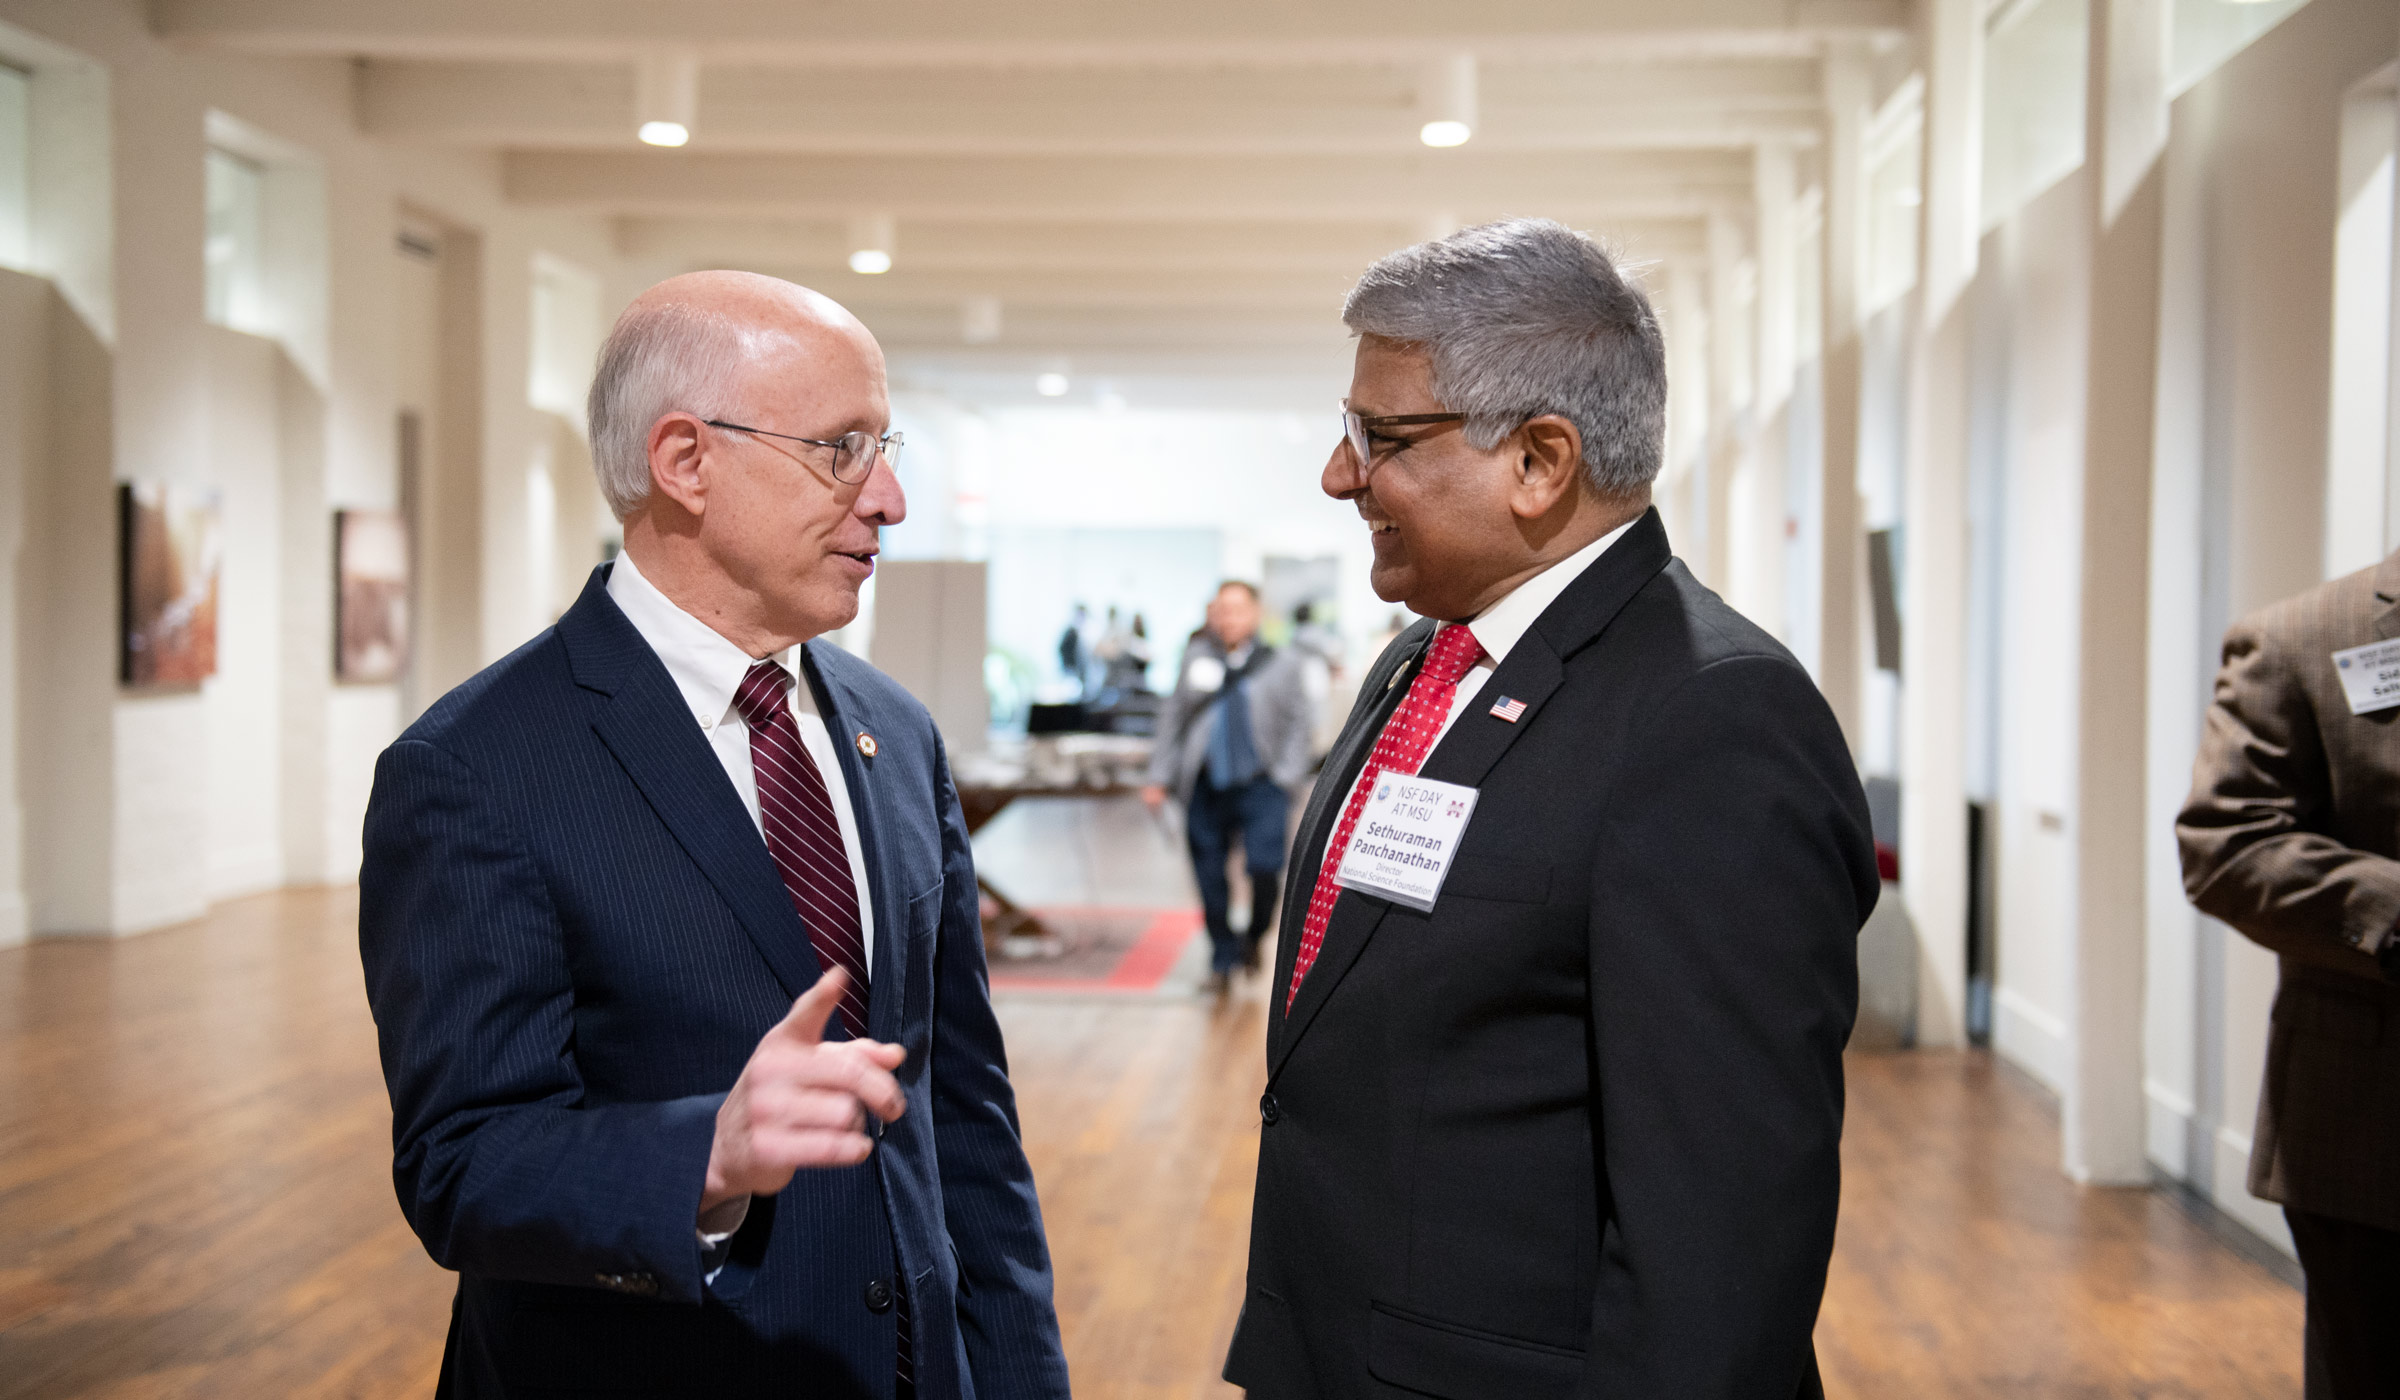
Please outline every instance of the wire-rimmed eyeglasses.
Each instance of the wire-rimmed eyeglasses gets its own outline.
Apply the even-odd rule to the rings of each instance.
[[[879,437],[860,430],[853,430],[834,440],[821,440],[780,433],[722,420],[700,420],[711,427],[834,449],[832,469],[836,480],[845,484],[856,484],[864,481],[872,471],[877,453],[896,471],[905,439],[902,433],[895,431]]]

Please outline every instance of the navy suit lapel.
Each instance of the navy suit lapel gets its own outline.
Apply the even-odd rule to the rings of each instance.
[[[602,565],[557,628],[578,684],[609,698],[593,714],[592,727],[676,839],[729,906],[789,997],[797,997],[821,975],[818,961],[761,836],[662,664],[604,591],[608,566]]]
[[[859,734],[875,735],[875,714],[865,695],[823,663],[825,641],[811,641],[802,648],[803,672],[813,684],[849,794],[860,837],[867,878],[871,888],[875,935],[869,987],[869,1038],[894,1043],[901,1038],[908,960],[905,951],[907,901],[911,892],[899,887],[899,876],[884,844],[879,810],[885,793],[875,780],[874,763],[860,751]]]

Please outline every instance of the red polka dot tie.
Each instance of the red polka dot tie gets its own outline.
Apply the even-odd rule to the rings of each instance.
[[[1326,852],[1305,919],[1287,995],[1287,1011],[1320,950],[1332,910],[1341,890],[1334,878],[1376,776],[1385,772],[1416,775],[1450,710],[1458,685],[1480,658],[1483,650],[1466,625],[1445,624],[1439,631],[1418,674],[1398,710],[1386,724],[1349,797]]]

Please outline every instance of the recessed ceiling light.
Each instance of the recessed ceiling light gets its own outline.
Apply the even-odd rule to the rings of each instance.
[[[896,221],[890,214],[872,214],[851,218],[849,225],[849,266],[856,274],[875,275],[885,273],[893,266],[896,243]]]
[[[687,143],[696,121],[700,58],[692,49],[666,49],[645,54],[635,62],[635,98],[633,111],[639,140],[655,147],[681,147]]]
[[[1470,140],[1477,117],[1477,63],[1473,54],[1461,53],[1428,62],[1420,76],[1418,103],[1421,117],[1420,140],[1429,147],[1456,147]]]
[[[1046,397],[1061,397],[1068,392],[1070,385],[1068,377],[1064,373],[1046,372],[1036,376],[1035,387],[1037,392]]]

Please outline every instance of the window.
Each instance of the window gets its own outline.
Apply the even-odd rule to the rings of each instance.
[[[1917,280],[1923,123],[1923,84],[1912,77],[1877,115],[1867,135],[1866,179],[1868,206],[1864,228],[1869,259],[1861,314],[1870,317],[1912,290]]]
[[[2301,8],[2305,0],[2173,0],[2169,96],[2181,95],[2264,33]]]
[[[2391,367],[2394,249],[2395,126],[2400,124],[2394,69],[2389,69],[2345,95],[2339,153],[2340,201],[2335,243],[2330,401],[2325,507],[2324,568],[2330,578],[2376,563],[2391,549],[2400,517],[2400,497],[2392,490],[2390,439],[2393,382]]]
[[[575,425],[583,423],[584,405],[602,336],[599,281],[582,270],[547,254],[536,254],[532,271],[528,400],[533,407],[555,413]]]
[[[2087,0],[2012,0],[1997,7],[1988,19],[1985,56],[1984,158],[1981,210],[1984,231],[1991,229],[2081,165],[2084,155],[2089,12]]]
[[[0,266],[29,270],[31,259],[29,165],[31,80],[27,73],[0,63]]]
[[[213,323],[244,331],[268,332],[271,322],[264,289],[263,169],[258,163],[221,149],[211,148],[206,156],[206,316]]]

